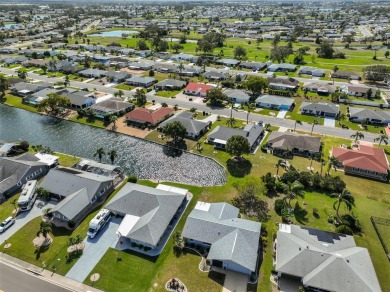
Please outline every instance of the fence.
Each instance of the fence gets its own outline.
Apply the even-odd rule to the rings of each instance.
[[[379,103],[366,101],[349,100],[347,99],[339,99],[339,103],[350,104],[355,105],[359,105],[375,107],[384,108],[390,108],[390,104]]]
[[[370,219],[376,232],[379,239],[386,254],[389,261],[390,261],[390,255],[387,247],[385,241],[384,241],[378,228],[377,225],[378,224],[386,225],[390,227],[390,220],[382,218],[371,216]]]

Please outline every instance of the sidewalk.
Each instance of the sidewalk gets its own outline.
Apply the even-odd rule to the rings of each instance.
[[[65,277],[58,274],[54,274],[50,271],[46,270],[46,269],[42,271],[42,268],[36,266],[26,262],[20,260],[3,253],[0,253],[0,261],[6,264],[14,267],[20,269],[28,271],[45,281],[53,283],[59,286],[71,290],[69,291],[82,292],[102,292],[102,291]]]

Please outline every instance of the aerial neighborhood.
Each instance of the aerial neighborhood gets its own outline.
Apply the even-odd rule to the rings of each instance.
[[[390,291],[390,202],[389,169],[390,147],[390,10],[387,1],[296,1],[198,2],[93,2],[17,1],[0,3],[0,253],[0,291],[173,291],[300,292],[304,291],[361,292]]]

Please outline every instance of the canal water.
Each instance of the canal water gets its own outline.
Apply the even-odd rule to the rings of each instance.
[[[116,150],[118,154],[115,164],[122,166],[128,174],[135,174],[141,179],[152,179],[164,181],[172,181],[187,184],[205,186],[221,185],[226,183],[227,175],[225,169],[212,159],[186,152],[177,153],[173,155],[162,146],[154,143],[121,134],[110,132],[105,130],[55,118],[40,115],[23,110],[6,106],[0,104],[0,140],[11,142],[26,140],[32,145],[41,144],[49,147],[54,151],[65,153],[90,159],[97,159],[93,157],[97,148],[103,147],[105,151]],[[105,156],[101,162],[110,163],[109,158]]]

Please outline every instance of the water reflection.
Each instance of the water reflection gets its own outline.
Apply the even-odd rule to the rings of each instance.
[[[164,180],[203,186],[220,185],[226,182],[226,172],[224,168],[213,160],[186,152],[165,154],[162,146],[139,139],[116,133],[108,132],[104,130],[35,114],[23,110],[0,105],[0,140],[11,141],[27,140],[32,144],[45,144],[55,151],[92,159],[97,148],[103,147],[107,152],[114,149],[118,152],[118,157],[115,163],[121,165],[128,174],[134,174],[143,179]],[[103,162],[109,163],[109,157],[104,157]]]

